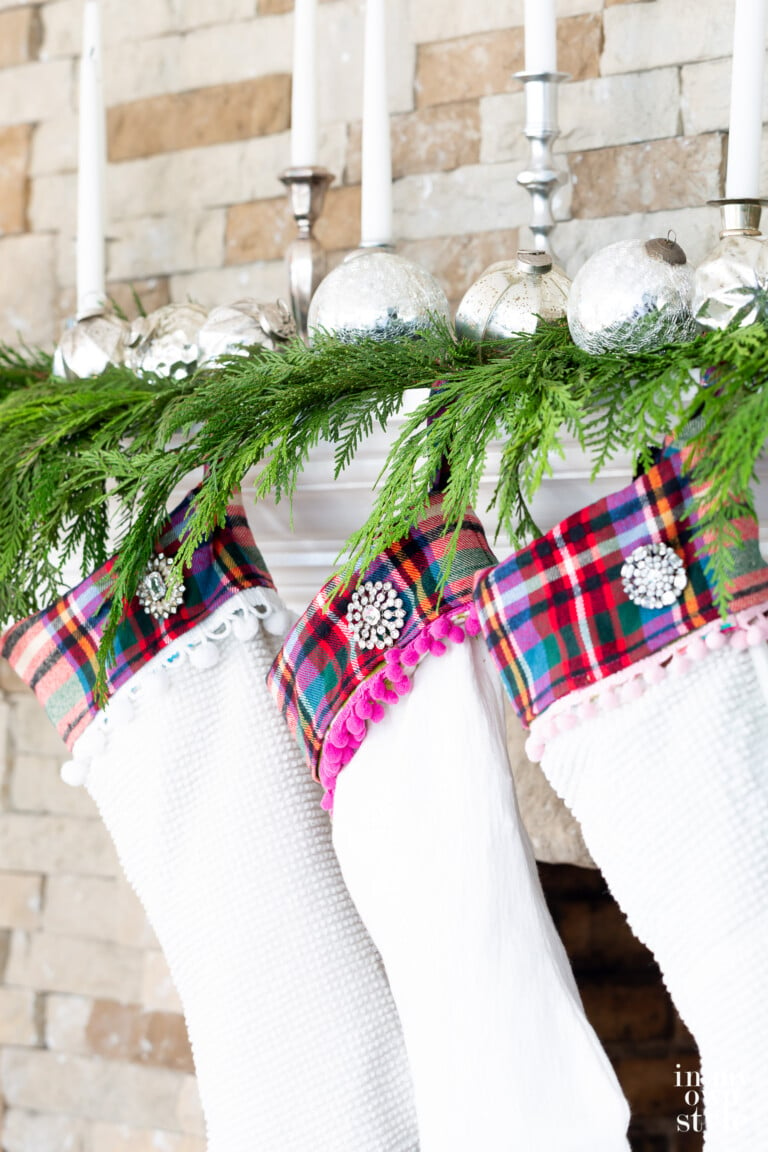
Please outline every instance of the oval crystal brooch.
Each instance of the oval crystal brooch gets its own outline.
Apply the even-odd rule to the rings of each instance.
[[[170,562],[163,553],[159,553],[149,561],[146,571],[137,588],[137,597],[143,609],[156,619],[166,619],[178,609],[183,600],[185,590],[183,582],[171,586],[170,580],[172,568]]]
[[[399,636],[403,627],[405,616],[402,599],[398,596],[390,581],[366,581],[354,591],[347,609],[347,621],[353,643],[361,649],[382,649],[391,647]]]
[[[657,609],[671,606],[682,594],[688,581],[685,565],[672,547],[662,542],[637,546],[622,565],[621,574],[624,591],[629,599],[642,608]]]

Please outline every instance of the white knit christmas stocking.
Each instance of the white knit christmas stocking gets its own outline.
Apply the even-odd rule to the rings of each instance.
[[[232,506],[226,523],[199,549],[185,583],[183,602],[157,619],[134,604],[122,626],[107,712],[96,715],[92,705],[93,651],[106,609],[101,572],[42,614],[13,628],[5,637],[4,650],[20,673],[33,684],[73,749],[72,772],[85,781],[114,839],[124,870],[140,896],[159,938],[184,1005],[212,1152],[412,1152],[419,1147],[410,1081],[401,1030],[380,961],[344,887],[332,847],[328,819],[319,806],[320,789],[309,779],[297,749],[266,690],[265,676],[288,622],[238,506]],[[160,560],[140,593],[149,608],[162,614],[165,593],[163,564]],[[187,505],[178,510],[161,545],[166,555],[174,552]],[[81,629],[73,645],[70,627],[78,620]]]
[[[448,542],[437,498],[430,513],[406,540],[381,555],[351,593],[332,580],[291,633],[271,675],[272,686],[334,803],[334,842],[350,892],[384,960],[402,1023],[413,1076],[422,1152],[517,1152],[619,1152],[626,1149],[628,1110],[609,1063],[583,1013],[568,961],[546,908],[529,842],[520,823],[506,751],[501,689],[468,604],[473,572],[491,558],[478,521],[467,514],[451,579],[439,600],[436,581]]]
[[[486,637],[517,711],[531,727],[529,750],[581,824],[586,843],[638,937],[653,950],[676,1006],[698,1043],[702,1065],[706,1152],[752,1152],[764,1144],[768,1123],[768,1049],[768,676],[768,573],[757,552],[755,519],[744,517],[730,617],[724,622],[715,608],[707,560],[680,454],[674,451],[628,488],[571,517],[478,581],[478,608]]]

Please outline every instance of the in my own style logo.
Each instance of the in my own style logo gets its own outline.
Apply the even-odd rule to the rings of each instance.
[[[675,1086],[683,1090],[683,1100],[686,1110],[679,1113],[676,1118],[676,1127],[678,1132],[703,1132],[704,1128],[701,1077],[697,1070],[682,1070],[679,1061],[675,1067]]]

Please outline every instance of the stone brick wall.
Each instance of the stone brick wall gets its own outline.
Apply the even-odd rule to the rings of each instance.
[[[1,1152],[201,1152],[203,1141],[188,1046],[165,966],[88,799],[58,782],[59,747],[29,696],[4,669],[0,713],[5,753],[0,828],[0,1061],[2,1075]],[[288,164],[292,0],[103,0],[109,136],[109,290],[127,305],[134,286],[148,306],[191,296],[207,306],[251,294],[267,299],[286,292],[282,255],[293,230],[277,173]],[[716,238],[717,214],[704,201],[722,194],[729,92],[731,0],[559,0],[560,65],[573,79],[561,92],[560,160],[573,182],[558,198],[557,249],[571,274],[592,251],[613,240],[673,230],[696,261]],[[514,181],[527,159],[522,96],[511,75],[523,65],[522,0],[389,0],[395,226],[402,250],[438,275],[454,304],[484,266],[525,244],[529,199]],[[77,76],[81,0],[0,0],[0,339],[52,344],[73,307]],[[694,1152],[696,1141],[675,1134],[674,1064],[695,1059],[646,954],[633,941],[594,874],[546,868],[547,885],[594,1017],[636,1108],[638,1152]],[[327,0],[320,9],[321,161],[338,176],[317,233],[336,261],[359,237],[361,4],[356,0]]]

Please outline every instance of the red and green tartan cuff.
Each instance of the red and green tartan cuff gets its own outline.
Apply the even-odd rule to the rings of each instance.
[[[111,602],[112,571],[114,557],[48,608],[10,627],[0,639],[0,653],[35,693],[70,750],[98,711],[93,695],[97,672],[96,654]],[[171,642],[189,632],[229,598],[249,587],[274,588],[272,580],[251,534],[240,499],[232,499],[223,523],[196,549],[190,567],[184,571],[184,593],[180,604],[165,617],[157,618],[142,607],[138,596],[132,600],[120,624],[115,645],[116,658],[108,673],[108,692],[110,696]],[[178,552],[196,489],[174,511],[154,551],[170,559]]]
[[[393,703],[411,689],[409,673],[425,654],[445,652],[445,641],[462,642],[466,617],[470,615],[474,574],[495,561],[478,518],[469,510],[460,525],[458,544],[447,581],[440,587],[453,530],[442,515],[443,496],[433,494],[428,513],[405,538],[383,551],[361,577],[359,573],[345,588],[339,575],[332,578],[319,592],[287,638],[268,676],[269,686],[314,775],[326,788],[325,807],[331,808],[336,777],[361,744],[368,724],[382,718],[385,704]]]
[[[626,487],[565,519],[543,537],[477,577],[475,595],[480,624],[516,711],[527,726],[561,698],[624,670],[720,618],[703,536],[699,532],[690,477],[684,472],[681,451],[671,447],[657,465]],[[736,614],[768,600],[768,571],[758,549],[758,524],[753,515],[747,513],[734,523],[741,537],[730,610]]]

